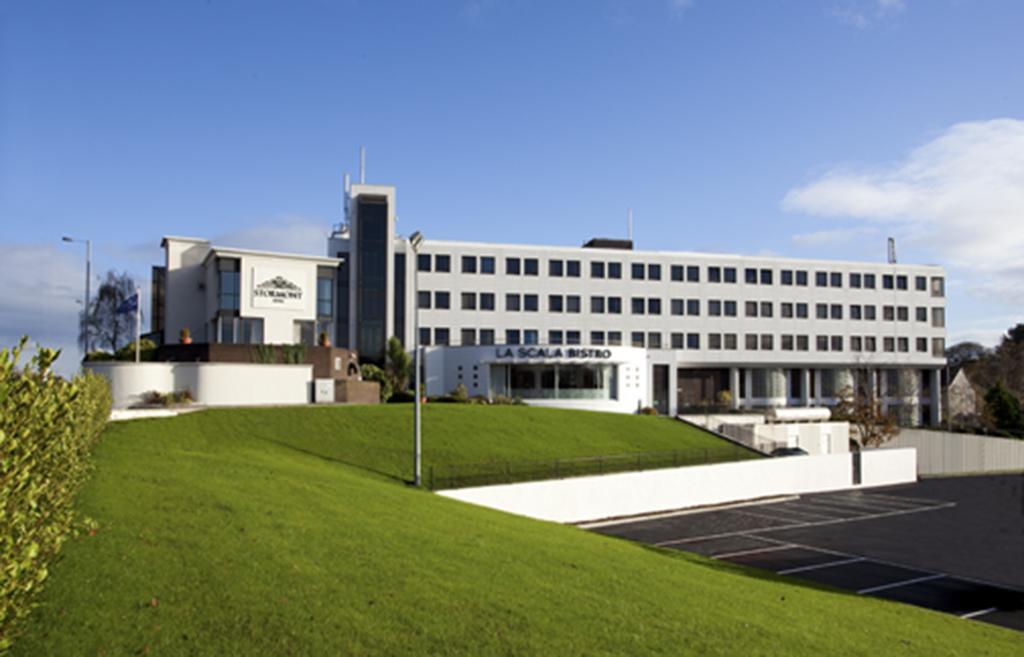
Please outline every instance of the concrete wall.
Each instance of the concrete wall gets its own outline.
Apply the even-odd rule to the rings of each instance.
[[[211,249],[209,242],[191,238],[165,237],[164,241],[166,274],[165,305],[165,324],[164,335],[166,343],[178,343],[181,328],[190,328],[192,340],[196,342],[206,342],[207,313],[205,296],[208,286],[205,279],[205,272],[202,264]]]
[[[264,344],[296,344],[294,321],[312,321],[316,319],[316,286],[318,262],[310,260],[290,259],[269,256],[241,255],[240,312],[241,317],[262,318],[264,323]],[[266,302],[254,296],[255,287],[279,274],[302,289],[302,297],[298,301],[275,305]],[[211,292],[207,297],[216,303],[216,296]],[[211,261],[209,268],[215,271],[215,262]],[[231,252],[225,251],[225,256],[232,257]],[[207,290],[216,290],[215,286]]]
[[[913,449],[896,449],[887,451],[877,450],[861,452],[861,486],[881,486],[890,484],[894,481],[915,481],[917,476],[917,452]]]
[[[717,504],[768,497],[854,488],[852,457],[848,454],[776,458],[637,472],[451,490],[439,493],[447,497],[534,518],[559,522],[579,522]],[[916,482],[916,469],[913,450],[892,450],[873,454],[862,462],[862,476],[871,486]]]
[[[97,362],[85,364],[85,368],[103,376],[110,382],[114,408],[125,408],[140,402],[143,394],[152,391],[166,393],[188,390],[197,404],[213,406],[232,405],[305,404],[311,401],[312,365],[269,365],[257,364],[157,362],[151,363]]]
[[[932,475],[1012,471],[1024,469],[1024,440],[1020,440],[920,429],[903,429],[894,439],[882,447],[882,452],[897,448],[915,448],[918,453],[917,465],[919,474]]]
[[[781,447],[800,447],[810,454],[849,453],[849,424],[845,422],[814,422],[810,423],[721,424],[718,432],[736,441],[765,453]]]

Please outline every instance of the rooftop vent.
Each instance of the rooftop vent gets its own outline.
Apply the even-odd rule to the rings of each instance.
[[[583,248],[599,248],[610,249],[633,250],[633,240],[624,239],[602,238],[593,238],[583,244]]]

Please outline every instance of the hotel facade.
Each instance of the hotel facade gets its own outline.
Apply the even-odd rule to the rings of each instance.
[[[727,405],[737,408],[832,405],[844,389],[864,390],[898,413],[902,424],[937,424],[940,415],[939,372],[945,364],[945,280],[942,268],[934,266],[634,250],[627,240],[592,239],[581,247],[557,247],[424,239],[414,251],[408,238],[395,232],[395,187],[355,183],[346,193],[347,220],[329,236],[324,257],[221,248],[198,238],[165,237],[165,265],[154,269],[154,329],[170,344],[186,328],[197,343],[315,344],[323,334],[337,347],[355,350],[362,362],[382,363],[387,337],[396,335],[406,347],[424,345],[427,394],[444,394],[462,383],[471,395],[519,397],[531,404],[630,412],[649,405],[668,415]]]

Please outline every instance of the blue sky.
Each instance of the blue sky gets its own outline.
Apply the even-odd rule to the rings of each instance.
[[[971,337],[991,343],[1010,325],[1024,317],[1024,127],[1024,2],[994,0],[796,0],[764,2],[721,0],[374,2],[331,0],[280,2],[7,2],[0,3],[0,224],[0,345],[25,332],[48,344],[71,345],[82,278],[81,249],[58,242],[65,232],[94,239],[97,269],[128,269],[143,281],[160,258],[161,234],[208,236],[223,244],[322,251],[322,237],[339,217],[341,172],[356,170],[358,146],[367,145],[369,181],[397,185],[400,229],[440,238],[574,245],[592,236],[624,234],[626,207],[633,207],[637,247],[882,260],[887,234],[897,236],[901,261],[941,263],[950,269],[950,341]]]

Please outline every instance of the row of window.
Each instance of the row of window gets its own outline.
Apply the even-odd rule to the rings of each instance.
[[[777,347],[783,351],[811,351],[811,336],[787,334],[778,336],[778,344],[773,334],[743,334],[743,349],[750,351],[772,351]],[[816,335],[814,339],[814,350],[820,352],[878,352],[878,339],[874,336],[858,336]],[[496,335],[494,329],[463,328],[460,332],[461,345],[494,345]],[[735,333],[709,333],[705,335],[707,350],[738,350],[740,336]],[[420,344],[425,345],[451,345],[451,330],[445,327],[422,327],[420,331]],[[504,343],[511,345],[522,344],[529,345],[540,344],[541,332],[535,329],[506,329]],[[629,334],[630,346],[653,349],[664,348],[663,333],[635,331]],[[668,347],[672,349],[701,349],[701,333],[674,332],[669,334]],[[546,345],[581,345],[583,333],[579,330],[548,330]],[[623,346],[623,331],[589,331],[589,346]],[[883,352],[909,352],[911,343],[908,337],[882,337],[881,342]],[[931,338],[932,355],[941,357],[945,350],[944,338]],[[929,352],[929,338],[919,337],[914,340],[915,352],[924,353]]]
[[[540,296],[536,294],[507,293],[505,297],[505,310],[512,312],[538,312],[540,308]],[[496,311],[495,293],[462,292],[460,310]],[[577,295],[547,295],[547,311],[553,313],[580,313],[582,309],[581,297]],[[451,294],[446,291],[419,291],[418,306],[422,309],[451,309]],[[614,296],[590,296],[590,314],[622,314],[622,298]],[[630,307],[632,315],[662,315],[662,299],[654,297],[632,297]],[[699,316],[701,312],[700,299],[670,299],[670,313],[675,316]],[[728,300],[707,300],[707,316],[720,317],[737,317],[738,302]],[[774,316],[775,301],[746,301],[744,307],[746,317],[770,318]],[[780,318],[809,318],[809,303],[778,302]],[[844,320],[844,306],[840,304],[815,304],[815,319]],[[876,305],[850,304],[848,317],[852,320],[877,320]],[[882,316],[884,321],[909,321],[909,307],[884,305]],[[944,327],[944,307],[931,308],[932,327]],[[915,307],[915,319],[919,322],[928,322],[928,307]]]
[[[910,276],[901,274],[882,274],[850,272],[846,277],[847,286],[854,289],[877,289],[879,277],[882,290],[910,290]],[[496,274],[496,260],[494,256],[462,255],[460,272],[472,274]],[[505,257],[505,275],[539,276],[540,260],[536,258]],[[581,260],[565,259],[548,259],[547,264],[548,276],[580,278],[582,265]],[[451,272],[451,256],[442,254],[419,254],[418,269],[423,272]],[[610,261],[590,261],[590,277],[597,279],[621,279],[623,275],[623,263]],[[655,263],[629,263],[631,280],[661,281],[663,274],[663,265]],[[743,283],[754,285],[774,285],[775,270],[766,268],[743,268]],[[706,280],[711,283],[738,283],[737,267],[706,266]],[[701,268],[697,266],[669,265],[669,279],[678,282],[701,282]],[[783,269],[779,272],[779,283],[784,286],[809,286],[811,271]],[[842,288],[845,284],[842,272],[814,271],[814,283],[816,287]],[[944,278],[931,276],[931,294],[937,297],[944,296]],[[914,290],[929,291],[929,281],[927,276],[914,276]]]

